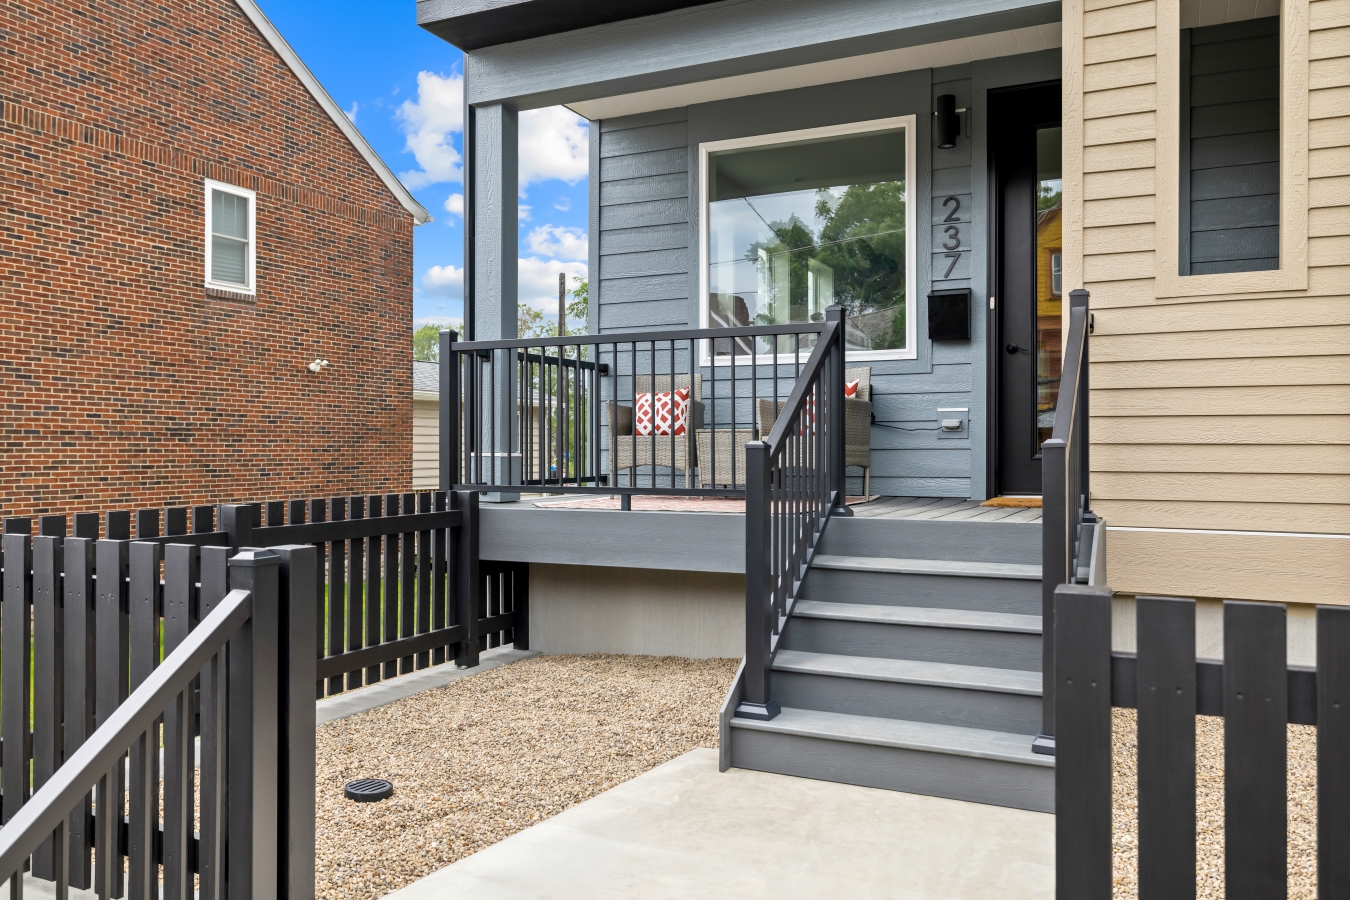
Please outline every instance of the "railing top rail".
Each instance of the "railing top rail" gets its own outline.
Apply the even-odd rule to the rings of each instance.
[[[252,593],[234,589],[224,599],[74,753],[11,819],[0,831],[0,873],[21,872],[25,861],[70,813],[103,775],[110,771],[134,740],[151,726],[177,694],[188,688],[198,673],[252,615]]]
[[[765,440],[771,458],[780,450],[786,441],[789,430],[795,429],[798,416],[817,375],[823,368],[832,342],[841,325],[835,322],[826,322],[818,340],[784,404],[783,411],[778,414],[769,435]]]
[[[663,343],[673,341],[724,339],[785,334],[823,334],[828,326],[826,322],[808,322],[779,325],[753,326],[732,328],[692,329],[615,333],[538,338],[534,337],[503,340],[453,342],[453,352],[517,349],[523,347],[581,346],[635,343]]]
[[[1069,330],[1061,373],[1059,399],[1056,409],[1052,435],[1048,442],[1055,442],[1066,447],[1071,438],[1073,422],[1077,414],[1078,396],[1077,388],[1087,336],[1089,309],[1084,305],[1071,307]]]

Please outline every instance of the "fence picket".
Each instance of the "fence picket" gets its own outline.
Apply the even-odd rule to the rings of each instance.
[[[328,655],[337,655],[344,652],[346,595],[346,541],[336,540],[329,543],[328,598]],[[330,519],[335,522],[347,520],[346,498],[336,497],[330,500]],[[327,690],[329,694],[343,691],[343,675],[334,675],[328,678]]]
[[[75,520],[76,537],[67,539],[63,546],[64,577],[63,581],[65,662],[63,717],[63,743],[67,759],[85,742],[94,729],[95,663],[95,623],[94,548],[98,530],[97,515],[76,515]],[[93,836],[88,824],[92,808],[92,795],[86,795],[70,815],[67,827],[69,850],[69,882],[72,887],[87,890],[91,885],[90,857]],[[93,536],[78,536],[82,529],[88,530],[92,520]]]
[[[1317,812],[1319,897],[1328,898],[1350,896],[1350,826],[1350,608],[1323,606],[1317,609],[1317,686],[1318,702],[1317,761],[1318,808]]]
[[[31,590],[31,536],[9,530],[12,520],[8,520],[2,543],[4,566],[3,597],[0,601],[0,647],[4,658],[0,664],[0,685],[6,700],[0,713],[0,731],[3,737],[3,747],[0,751],[0,783],[3,787],[3,821],[9,822],[29,796],[29,768],[27,756],[30,700]]]
[[[99,538],[100,518],[97,513],[79,513],[74,516],[73,536],[82,539],[96,540]]]
[[[1139,860],[1138,879],[1140,897],[1194,898],[1196,894],[1196,780],[1195,721],[1196,712],[1195,601],[1153,597],[1136,598],[1137,669],[1138,819]]]
[[[366,539],[366,596],[364,607],[366,646],[375,646],[381,643],[380,625],[381,621],[383,582],[381,576],[382,554],[382,541],[380,536],[372,536]],[[369,518],[383,518],[383,497],[377,494],[369,496],[367,510]],[[378,663],[365,668],[365,682],[370,685],[381,680],[381,668]]]
[[[265,512],[266,518],[264,523],[268,526],[277,526],[285,524],[286,501],[268,501],[265,506]]]
[[[165,536],[176,536],[188,534],[188,507],[169,507],[164,510]]]
[[[104,539],[109,540],[131,540],[131,512],[124,510],[119,511],[108,511],[105,516]]]
[[[350,652],[362,649],[364,645],[363,637],[366,599],[365,588],[365,547],[363,538],[352,538],[348,543],[347,588],[346,594],[347,612],[347,632],[346,651]],[[349,498],[350,520],[364,519],[366,515],[365,497],[360,495]],[[362,686],[362,670],[356,669],[347,673],[347,689],[354,689]]]
[[[1055,634],[1056,768],[1056,897],[1060,900],[1110,900],[1112,893],[1111,819],[1112,811],[1110,653],[1111,617],[1109,589],[1066,584],[1056,587],[1053,613],[1057,625]]]
[[[130,900],[150,900],[158,895],[158,867],[153,864],[153,847],[159,821],[159,784],[158,767],[160,740],[159,727],[157,722],[131,746],[128,797],[128,893]],[[151,675],[160,658],[160,566],[163,550],[159,543],[134,542],[130,545],[129,626],[128,631],[129,691],[134,691]],[[138,516],[138,529],[144,537],[158,537],[158,513],[157,509],[153,518]]]
[[[431,556],[432,550],[431,531],[425,530],[418,533],[417,548],[417,557],[418,609],[416,634],[423,634],[431,631],[431,612],[432,608],[431,587]],[[432,509],[432,497],[430,493],[423,492],[418,495],[418,513],[430,513]],[[430,651],[422,651],[417,656],[416,668],[421,669],[430,666]]]
[[[1287,893],[1287,813],[1286,798],[1287,698],[1286,627],[1284,607],[1265,603],[1229,601],[1224,604],[1225,871],[1227,899],[1232,900],[1281,900]]]
[[[200,781],[199,794],[200,814],[198,861],[200,900],[226,900],[224,892],[224,844],[228,814],[225,761],[225,655],[222,651],[202,671],[200,677]],[[229,549],[222,547],[203,547],[200,553],[199,617],[204,618],[223,601],[228,593],[228,567]]]
[[[327,572],[327,548],[325,542],[316,543],[319,591],[316,606],[316,648],[317,658],[322,659],[326,654],[326,616],[328,607]],[[311,499],[309,504],[310,522],[320,523],[327,521],[327,502],[323,499]],[[316,682],[317,698],[326,696],[325,683],[322,679]]]
[[[160,509],[141,509],[136,511],[135,519],[136,539],[156,538],[160,536]]]
[[[390,533],[384,540],[384,551],[382,589],[382,600],[384,615],[383,635],[385,641],[396,641],[399,636],[399,578],[398,574],[399,558],[399,535]],[[386,516],[399,516],[399,494],[391,493],[385,496]],[[383,677],[390,678],[397,676],[399,663],[397,659],[390,659],[383,663]]]
[[[400,636],[404,638],[413,637],[416,621],[415,608],[415,533],[402,533],[401,540],[400,583],[400,605],[401,609]],[[402,508],[405,515],[415,511],[415,493],[405,493],[402,497]],[[414,657],[409,655],[400,659],[400,674],[405,674],[414,670]]]
[[[194,730],[192,718],[192,692],[188,690],[179,694],[164,715],[163,834],[163,900],[192,900],[194,888],[189,853],[193,830],[194,798]],[[196,625],[194,600],[200,575],[199,548],[190,545],[170,544],[165,547],[163,611],[164,653],[166,657],[181,644]]]
[[[209,533],[215,530],[215,523],[216,507],[208,505],[200,505],[192,508],[192,527],[193,533]]]
[[[439,528],[433,532],[433,569],[432,573],[433,591],[433,613],[432,630],[438,630],[447,626],[447,587],[448,566],[446,557],[447,547],[447,529]],[[446,492],[438,491],[433,494],[435,511],[442,512],[448,509]],[[446,659],[446,646],[439,646],[432,651],[431,661],[433,665],[443,664]]]
[[[33,699],[32,778],[35,791],[50,779],[62,761],[62,736],[61,731],[64,669],[63,658],[63,613],[60,591],[62,564],[62,541],[65,523],[64,517],[44,517],[41,524],[44,531],[56,531],[53,519],[60,519],[60,536],[45,535],[32,538],[33,670]],[[33,855],[33,872],[35,877],[51,880],[55,874],[52,842],[48,839]]]
[[[66,536],[67,520],[66,515],[48,515],[39,517],[39,529],[38,534],[42,536],[63,538]]]
[[[129,542],[123,538],[99,540],[96,551],[97,568],[96,631],[96,704],[97,724],[103,725],[127,696],[128,646],[128,619],[126,613]],[[122,897],[124,889],[119,841],[119,828],[124,812],[125,771],[121,756],[100,785],[97,798],[98,833],[96,844],[96,891],[105,896]],[[108,513],[105,530],[108,534],[126,534],[130,525],[130,513]]]

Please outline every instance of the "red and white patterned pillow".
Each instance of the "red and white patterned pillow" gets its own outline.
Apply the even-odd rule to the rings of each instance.
[[[858,392],[861,381],[855,380],[846,383],[845,388],[845,398],[855,398]]]
[[[635,399],[635,434],[642,436],[652,435],[665,436],[674,435],[678,436],[686,433],[690,391],[687,387],[674,390],[674,400],[672,404],[672,392],[664,391],[655,393],[655,408],[653,412],[653,393],[638,393]],[[674,408],[672,429],[672,405]]]

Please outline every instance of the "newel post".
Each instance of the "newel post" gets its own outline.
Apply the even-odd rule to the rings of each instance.
[[[827,424],[829,480],[830,488],[834,493],[830,516],[851,516],[852,512],[847,505],[847,489],[845,467],[846,418],[845,401],[845,354],[844,329],[845,309],[838,305],[831,305],[825,309],[825,320],[836,324],[832,338],[827,367],[829,376],[824,379],[826,395],[826,412],[823,419]]]
[[[460,359],[453,349],[458,337],[454,330],[442,330],[439,335],[439,468],[439,485],[441,491],[449,492],[461,479],[462,417],[460,409],[461,398],[460,383]]]
[[[770,482],[768,445],[760,440],[746,444],[746,551],[745,574],[746,595],[745,620],[746,644],[744,700],[736,707],[735,716],[769,721],[778,715],[781,707],[770,697],[770,644],[776,612],[772,599],[769,503]]]

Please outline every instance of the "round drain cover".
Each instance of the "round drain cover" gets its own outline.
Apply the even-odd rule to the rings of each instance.
[[[344,794],[346,798],[356,802],[373,802],[382,800],[391,796],[393,792],[393,786],[388,780],[380,779],[362,779],[346,783],[344,787]]]

